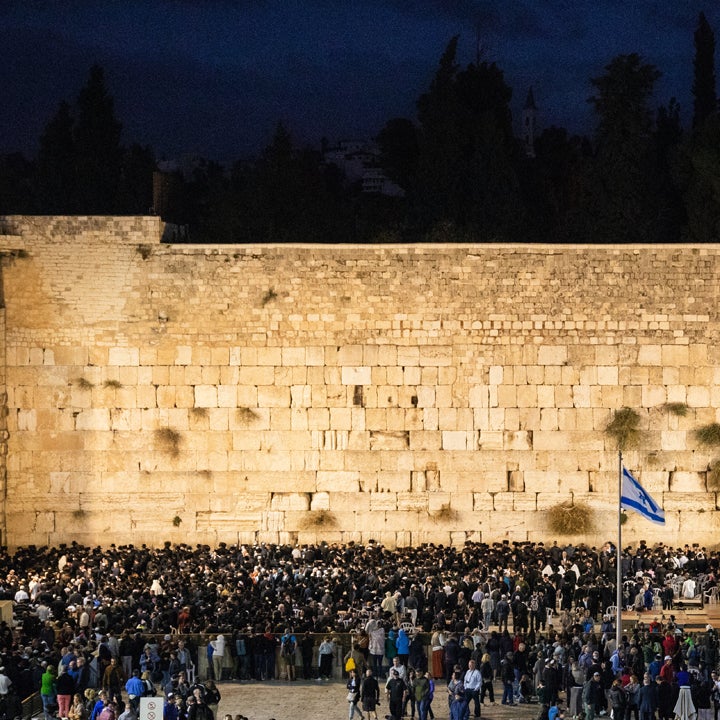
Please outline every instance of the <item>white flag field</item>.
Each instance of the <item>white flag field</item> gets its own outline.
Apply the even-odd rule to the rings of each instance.
[[[621,507],[628,510],[633,510],[654,523],[665,524],[665,518],[664,511],[647,492],[626,468],[622,467],[622,472]]]

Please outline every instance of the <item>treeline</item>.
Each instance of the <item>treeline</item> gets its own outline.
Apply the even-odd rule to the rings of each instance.
[[[196,242],[343,242],[500,241],[616,243],[635,242],[715,242],[720,238],[720,119],[715,84],[715,34],[701,12],[695,34],[695,56],[692,71],[693,116],[691,128],[682,128],[679,105],[673,98],[657,110],[650,105],[660,71],[635,53],[616,57],[591,81],[595,128],[591,137],[570,136],[564,128],[548,127],[535,138],[533,157],[513,133],[510,103],[512,92],[497,64],[480,61],[462,68],[456,59],[457,37],[450,40],[428,89],[418,98],[416,119],[389,119],[378,135],[381,167],[404,192],[403,198],[364,194],[358,184],[349,184],[336,166],[325,164],[321,150],[295,147],[288,131],[279,125],[271,144],[253,161],[237,161],[229,170],[209,161],[199,164],[190,176],[175,175],[164,219],[190,227],[190,239]],[[151,148],[121,145],[121,130],[100,68],[94,67],[75,104],[62,103],[42,134],[38,157],[32,162],[17,154],[0,157],[0,212],[31,214],[146,214],[152,206],[152,175],[157,166]]]

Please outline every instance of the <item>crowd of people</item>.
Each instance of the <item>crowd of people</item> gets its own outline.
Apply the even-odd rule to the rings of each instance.
[[[376,543],[339,545],[176,546],[87,548],[76,544],[0,552],[0,597],[14,601],[16,625],[0,624],[0,701],[40,690],[48,720],[54,716],[76,720],[132,720],[142,694],[164,694],[167,720],[215,720],[220,683],[226,680],[310,679],[327,682],[341,660],[347,673],[349,713],[376,717],[376,704],[384,690],[392,718],[407,712],[432,719],[432,699],[439,685],[448,692],[450,714],[479,713],[483,701],[495,702],[493,683],[502,684],[502,704],[536,701],[545,716],[555,710],[561,693],[589,718],[611,709],[617,719],[620,697],[631,710],[635,679],[641,696],[656,694],[658,706],[665,709],[667,699],[687,671],[699,703],[714,699],[711,672],[717,664],[714,630],[708,629],[701,639],[684,636],[669,615],[678,599],[668,588],[715,586],[720,555],[696,546],[639,545],[620,552],[623,604],[648,613],[659,611],[657,597],[665,614],[642,626],[616,648],[613,621],[605,611],[615,603],[617,549],[610,543],[597,547],[506,541],[492,544],[468,543],[459,548],[432,544],[391,550]],[[653,676],[657,635],[662,631],[660,657],[669,659],[675,675]],[[665,637],[679,640],[676,648],[664,648]]]

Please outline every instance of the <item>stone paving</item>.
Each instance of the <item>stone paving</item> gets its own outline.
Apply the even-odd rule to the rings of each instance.
[[[231,714],[234,720],[237,714],[241,714],[252,720],[343,720],[348,717],[345,683],[336,681],[320,684],[316,682],[298,681],[290,683],[283,681],[265,682],[230,682],[220,684],[221,698],[217,720],[222,720],[225,714]],[[540,709],[537,704],[509,706],[488,706],[487,701],[482,710],[482,717],[491,720],[524,720],[537,717]],[[449,717],[444,687],[441,681],[438,685],[432,707],[436,718],[443,720]],[[378,719],[383,720],[388,710],[386,701],[382,700],[378,710]],[[495,688],[496,700],[501,697],[501,685],[497,682]]]

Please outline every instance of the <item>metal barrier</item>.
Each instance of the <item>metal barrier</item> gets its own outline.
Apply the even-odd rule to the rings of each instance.
[[[29,720],[34,717],[38,716],[42,714],[42,701],[40,695],[37,691],[22,701],[22,716],[23,720]]]

